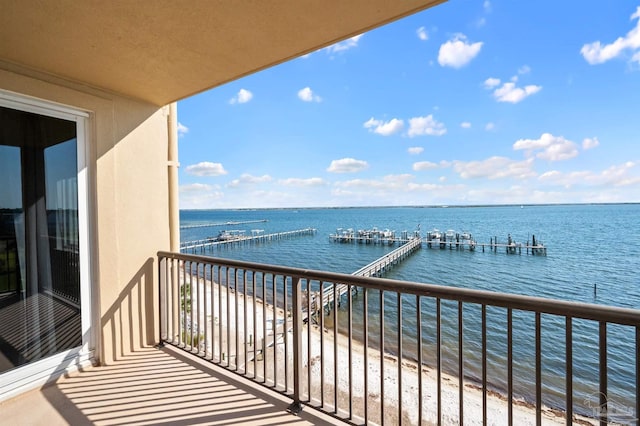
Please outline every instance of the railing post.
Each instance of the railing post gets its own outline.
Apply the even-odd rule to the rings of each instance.
[[[293,414],[299,414],[302,410],[302,405],[300,400],[301,392],[300,382],[302,371],[302,323],[302,308],[301,277],[292,277],[292,309],[293,313],[292,317],[293,339],[293,382],[294,388],[293,399],[293,403],[288,407],[288,411]]]
[[[166,299],[166,268],[167,258],[158,256],[158,325],[159,339],[156,347],[160,348],[164,346],[164,341],[163,336],[166,336],[166,327],[163,331],[163,325],[166,318],[166,309],[167,308],[163,309],[163,303]]]

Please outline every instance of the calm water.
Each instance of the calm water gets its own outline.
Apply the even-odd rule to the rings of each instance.
[[[388,278],[536,296],[640,309],[640,205],[580,205],[575,206],[553,206],[441,208],[361,208],[341,209],[181,211],[181,225],[267,219],[266,223],[187,229],[180,231],[183,241],[215,236],[221,229],[263,229],[268,233],[313,227],[318,230],[316,235],[264,244],[209,251],[209,255],[256,262],[348,273],[353,272],[389,251],[394,247],[332,243],[327,237],[338,228],[368,229],[372,228],[413,231],[420,225],[423,236],[430,229],[469,231],[480,244],[495,236],[504,243],[509,232],[517,242],[527,242],[533,234],[548,247],[548,256],[507,255],[499,249],[498,253],[422,249],[386,274]],[[573,325],[574,339],[574,399],[577,411],[590,412],[584,405],[597,401],[598,377],[597,323],[575,320]],[[609,400],[628,406],[633,403],[635,362],[633,330],[624,327],[608,326]],[[543,314],[543,399],[548,405],[563,408],[565,357],[564,319]],[[519,396],[532,402],[535,358],[534,315],[514,312],[514,391]],[[488,309],[488,325],[489,379],[493,387],[502,392],[506,387],[506,315],[503,309]],[[480,307],[471,305],[464,310],[465,355],[465,373],[471,380],[480,376]],[[457,304],[443,302],[443,366],[448,371],[457,375]],[[421,309],[423,319],[424,359],[433,366],[435,302],[423,299]],[[402,299],[405,340],[403,344],[405,356],[415,356],[415,297]],[[392,324],[396,317],[389,307],[397,306],[396,295],[388,295],[385,322]],[[378,301],[371,297],[369,313],[373,328],[379,315]],[[362,323],[354,317],[354,324]]]

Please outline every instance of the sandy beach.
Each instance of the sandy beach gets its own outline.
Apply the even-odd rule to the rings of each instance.
[[[285,318],[285,311],[270,304],[263,306],[262,301],[201,279],[193,292],[193,308],[194,334],[200,333],[204,339],[199,342],[201,355],[241,372],[273,386],[276,376],[276,389],[285,390],[285,352],[287,357],[287,389],[293,392],[293,339],[291,318]],[[337,338],[337,359],[334,355],[334,335],[332,330],[321,331],[319,326],[305,324],[301,335],[303,366],[301,385],[302,400],[307,400],[310,387],[311,399],[316,404],[323,398],[326,410],[333,411],[335,374],[337,374],[337,399],[339,413],[348,413],[350,400],[354,417],[364,419],[365,379],[365,367],[368,372],[367,392],[368,408],[367,416],[370,423],[380,424],[382,414],[387,424],[398,424],[398,357],[384,353],[384,371],[381,371],[380,351],[369,346],[365,365],[365,348],[361,342],[352,340],[350,361],[348,338],[340,333]],[[435,424],[437,420],[437,371],[424,365],[419,369],[416,362],[402,359],[402,419],[404,424],[418,424],[418,409],[422,404],[422,424]],[[441,381],[441,408],[443,424],[459,424],[459,381],[457,377],[443,373]],[[482,424],[482,390],[476,384],[464,381],[464,424]],[[507,425],[508,406],[505,395],[490,391],[487,395],[487,418],[490,425]],[[513,423],[520,425],[536,425],[536,408],[522,401],[513,401]],[[564,412],[543,406],[542,423],[547,425],[566,424]],[[574,417],[574,424],[597,424],[596,420],[583,417]],[[418,401],[418,374],[422,376],[422,402]],[[381,406],[381,377],[384,384],[384,407]],[[349,364],[352,372],[351,385],[353,394],[349,395]],[[324,343],[324,354],[321,354],[321,338]],[[266,319],[266,334],[262,323]],[[311,338],[311,353],[307,352]],[[308,386],[309,367],[311,380]],[[245,308],[247,321],[244,325]]]

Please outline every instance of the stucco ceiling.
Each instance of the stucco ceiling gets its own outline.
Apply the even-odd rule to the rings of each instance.
[[[0,60],[57,76],[69,80],[123,94],[159,105],[164,105],[290,59],[440,3],[445,0],[202,0],[198,1],[162,0],[0,0]]]

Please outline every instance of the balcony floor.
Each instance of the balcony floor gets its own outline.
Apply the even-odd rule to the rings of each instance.
[[[297,417],[286,412],[290,399],[214,365],[191,356],[172,347],[161,349],[147,348],[126,356],[109,366],[92,367],[64,378],[39,390],[30,392],[1,404],[2,420],[6,424],[55,425],[62,424],[133,425],[160,424],[183,425],[192,424],[241,425],[287,425],[342,424],[337,420],[307,407]]]

